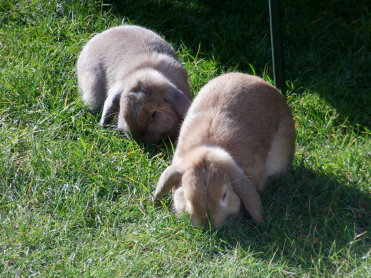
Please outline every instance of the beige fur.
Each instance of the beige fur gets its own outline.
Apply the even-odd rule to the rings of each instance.
[[[258,192],[263,190],[268,179],[276,177],[290,166],[293,158],[295,147],[295,132],[293,118],[284,98],[278,90],[260,78],[254,76],[238,73],[230,73],[218,77],[212,80],[202,88],[190,108],[182,126],[172,165],[168,167],[161,176],[154,195],[158,200],[173,188],[174,209],[179,213],[186,211],[191,215],[191,223],[198,226],[206,226],[209,220],[213,226],[218,227],[229,218],[238,214],[241,208],[241,201],[252,217],[258,222],[262,222],[264,213],[262,204]]]
[[[83,101],[92,111],[97,112],[103,109],[101,125],[108,123],[114,116],[118,115],[118,128],[130,138],[140,141],[153,142],[171,135],[178,130],[180,124],[190,104],[191,96],[187,80],[189,75],[170,46],[159,36],[150,30],[137,26],[119,26],[107,30],[91,39],[82,50],[77,63],[77,73]]]

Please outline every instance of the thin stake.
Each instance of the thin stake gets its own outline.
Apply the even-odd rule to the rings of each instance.
[[[281,92],[286,98],[285,70],[285,67],[283,45],[282,26],[281,9],[280,4],[280,0],[269,0],[270,24],[271,33],[272,51],[273,64],[274,78],[274,83],[277,89],[281,90]]]

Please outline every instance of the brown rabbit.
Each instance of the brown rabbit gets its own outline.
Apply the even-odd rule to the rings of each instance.
[[[160,199],[172,189],[174,206],[176,213],[189,212],[192,225],[204,227],[210,222],[212,226],[218,227],[230,217],[238,215],[242,208],[241,201],[246,209],[255,221],[263,222],[264,211],[258,191],[263,190],[267,181],[276,177],[290,166],[294,155],[295,147],[295,129],[292,115],[284,98],[276,88],[258,77],[239,73],[230,73],[218,77],[212,80],[202,88],[192,104],[182,125],[172,164],[162,173],[153,197]]]
[[[117,115],[118,119],[118,129],[124,132],[129,138],[133,137],[135,141],[153,142],[172,135],[178,130],[181,123],[191,102],[191,94],[189,89],[187,72],[170,46],[159,36],[150,30],[137,26],[119,26],[107,30],[91,39],[82,50],[77,63],[77,73],[83,101],[94,112],[98,112],[103,108],[100,124],[104,125]]]

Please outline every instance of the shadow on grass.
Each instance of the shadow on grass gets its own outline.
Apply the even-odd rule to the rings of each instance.
[[[337,177],[314,171],[303,164],[296,167],[281,181],[269,185],[261,197],[267,214],[266,222],[260,227],[255,227],[251,221],[241,221],[241,225],[232,229],[228,227],[223,227],[217,231],[217,236],[227,249],[234,246],[239,246],[248,253],[252,251],[264,260],[270,260],[274,263],[279,263],[295,269],[315,269],[321,265],[323,269],[318,271],[332,271],[338,269],[344,262],[351,270],[358,265],[360,260],[371,251],[371,236],[368,232],[371,228],[371,195],[360,191],[352,185],[342,184]]]
[[[310,90],[320,95],[340,114],[339,123],[347,119],[352,126],[360,124],[371,130],[371,97],[368,92],[371,88],[371,74],[369,70],[371,63],[371,3],[366,0],[356,1],[347,0],[333,4],[332,0],[322,1],[320,5],[312,1],[293,1],[287,0],[282,2],[286,66],[286,79],[296,83],[295,88],[300,91]],[[257,75],[262,76],[267,72],[272,77],[271,46],[269,24],[268,1],[245,1],[241,0],[221,1],[202,0],[166,1],[145,0],[141,1],[129,0],[124,1],[106,0],[103,9],[112,9],[113,13],[125,21],[152,29],[161,34],[177,49],[185,46],[194,57],[210,60],[217,60],[224,69],[252,73],[251,65],[255,67]],[[198,91],[198,87],[193,89]]]
[[[285,266],[291,271],[312,270],[322,273],[334,273],[341,268],[353,269],[371,253],[371,236],[369,232],[371,228],[371,193],[362,191],[351,183],[347,184],[347,179],[322,171],[312,169],[304,162],[297,159],[295,164],[288,174],[284,176],[278,181],[269,183],[261,196],[266,213],[265,223],[257,227],[249,217],[231,226],[227,224],[216,231],[211,230],[211,234],[216,232],[216,237],[219,247],[213,250],[208,250],[212,256],[238,248],[246,252],[243,257],[253,251],[255,257]],[[170,157],[172,155],[169,145],[163,144],[160,149],[167,152]],[[155,153],[159,150],[153,144],[147,147],[148,153]],[[166,200],[165,205],[170,209],[172,205],[171,200]],[[157,203],[158,207],[163,206]]]

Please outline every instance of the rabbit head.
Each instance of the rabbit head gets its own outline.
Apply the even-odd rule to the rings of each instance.
[[[230,155],[224,150],[218,147],[201,146],[191,150],[185,155],[183,159],[178,159],[170,166],[165,170],[161,176],[154,195],[155,199],[159,199],[172,189],[175,211],[180,214],[185,211],[190,215],[190,223],[195,226],[206,227],[209,223],[214,227],[218,227],[231,218],[239,213],[243,204],[252,217],[258,222],[263,222],[263,209],[259,194],[256,188]]]
[[[124,132],[128,138],[132,138],[137,141],[148,143],[154,142],[172,135],[179,129],[182,120],[185,116],[191,102],[189,98],[161,73],[151,68],[146,68],[134,72],[122,81],[116,83],[110,90],[104,105],[101,121],[101,125],[105,124],[116,115],[118,116],[118,129]]]

